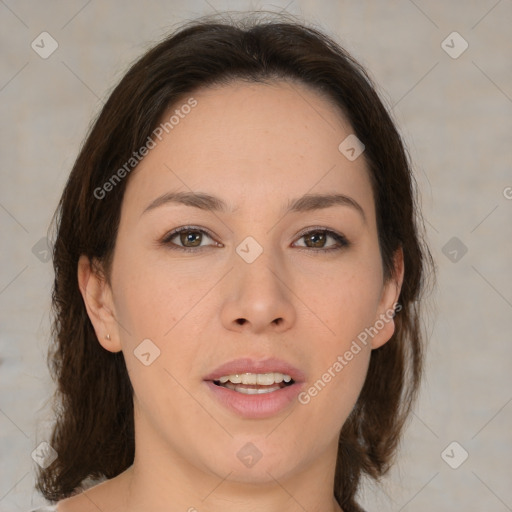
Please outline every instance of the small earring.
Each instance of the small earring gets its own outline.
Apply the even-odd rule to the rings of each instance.
[[[111,338],[110,334],[108,334],[104,337],[109,341],[111,340]]]

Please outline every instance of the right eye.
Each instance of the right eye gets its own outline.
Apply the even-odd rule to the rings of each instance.
[[[199,244],[203,241],[204,236],[211,239],[213,238],[210,233],[203,229],[192,226],[183,226],[172,231],[163,238],[161,243],[173,250],[179,250],[187,252],[197,252],[197,248],[206,247]],[[172,241],[175,237],[179,241],[180,245]],[[217,242],[216,246],[220,246]]]

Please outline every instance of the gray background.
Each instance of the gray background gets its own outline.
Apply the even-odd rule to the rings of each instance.
[[[51,416],[47,401],[54,388],[45,364],[49,330],[49,304],[53,273],[38,242],[44,237],[63,186],[91,120],[130,62],[181,21],[216,10],[285,9],[321,26],[367,66],[400,127],[412,157],[422,197],[428,239],[438,266],[438,285],[429,302],[426,327],[430,338],[427,373],[420,400],[405,435],[397,464],[380,486],[365,485],[361,499],[370,511],[512,511],[512,402],[511,369],[512,285],[511,260],[512,176],[511,169],[512,99],[512,0],[452,1],[317,1],[229,2],[220,0],[123,2],[77,1],[47,2],[0,0],[0,38],[2,53],[0,72],[0,227],[1,231],[0,282],[0,511],[25,510],[44,501],[33,489],[35,465],[30,453],[46,438]],[[30,46],[42,31],[48,31],[60,46],[48,59],[42,59]],[[456,30],[470,46],[456,59],[447,54],[461,50],[461,39],[446,37]],[[445,461],[441,455],[452,441],[459,443],[445,452]],[[470,456],[455,470],[462,459],[464,449]]]

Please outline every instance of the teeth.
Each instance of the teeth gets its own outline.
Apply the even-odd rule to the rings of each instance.
[[[225,387],[241,393],[250,395],[255,394],[261,394],[273,392],[281,389],[280,385],[266,388],[246,388],[230,383],[232,382],[226,382]]]
[[[267,385],[278,384],[284,381],[288,384],[291,380],[291,376],[284,374],[275,372],[275,373],[256,374],[252,373],[234,374],[220,377],[218,380],[222,385],[228,382],[228,381],[234,384],[259,385]]]
[[[275,373],[270,373],[268,374],[259,374],[255,375],[256,379],[256,383],[259,385],[271,385],[275,383],[276,381],[274,374]]]

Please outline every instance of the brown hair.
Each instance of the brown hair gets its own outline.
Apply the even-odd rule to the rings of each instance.
[[[108,283],[124,191],[129,176],[117,183],[104,201],[94,194],[146,141],[167,109],[198,88],[240,80],[262,82],[282,79],[297,80],[324,95],[340,108],[365,146],[364,157],[368,167],[374,192],[379,241],[386,280],[393,274],[393,257],[396,250],[403,247],[405,274],[399,301],[402,310],[394,317],[396,328],[391,340],[372,352],[367,378],[357,402],[341,431],[333,493],[345,512],[362,511],[355,498],[362,474],[377,479],[388,471],[406,420],[418,390],[423,363],[423,337],[420,321],[420,295],[424,289],[426,271],[434,268],[430,253],[419,231],[422,226],[409,159],[402,141],[367,72],[342,48],[319,30],[288,18],[264,19],[248,15],[240,21],[204,18],[189,23],[151,49],[132,66],[111,94],[90,131],[74,165],[54,217],[56,232],[53,254],[55,277],[52,297],[54,318],[52,331],[54,346],[49,349],[48,362],[52,376],[58,386],[54,396],[56,417],[50,443],[59,456],[48,468],[39,470],[36,487],[48,500],[57,501],[74,494],[85,479],[113,478],[129,467],[134,461],[134,426],[132,388],[122,352],[110,353],[99,344],[85,308],[77,281],[77,264],[81,254],[101,261]]]

